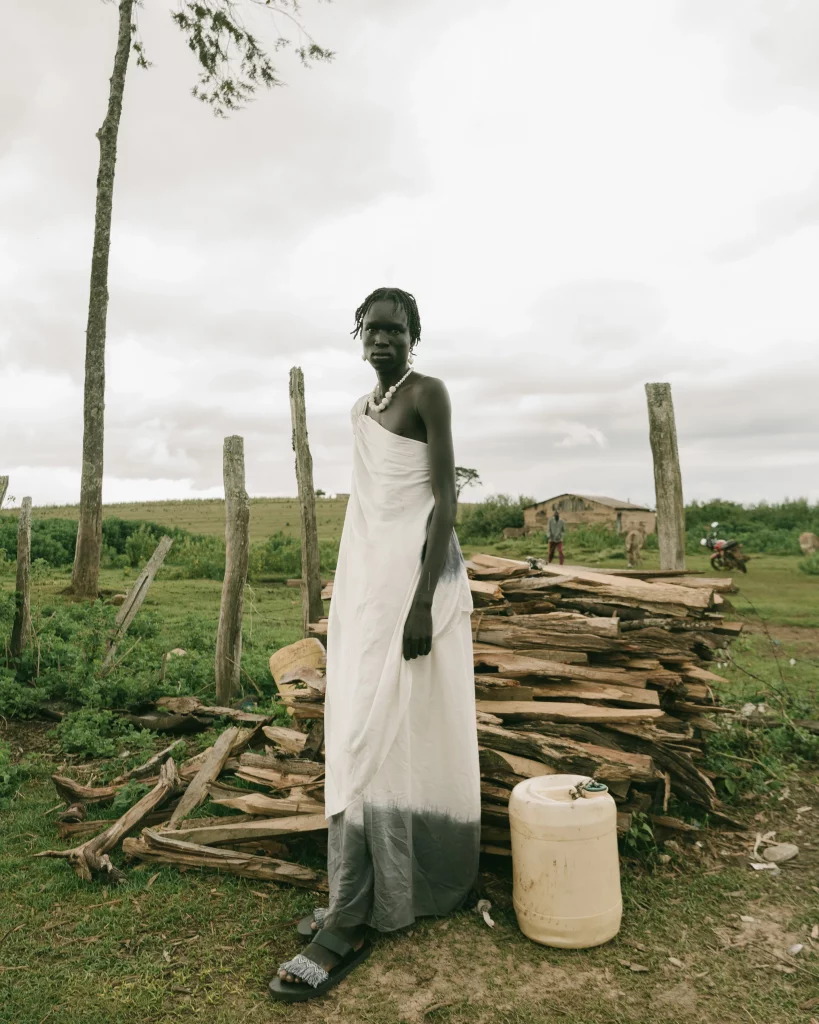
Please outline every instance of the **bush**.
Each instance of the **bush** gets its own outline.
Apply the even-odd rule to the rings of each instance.
[[[496,540],[505,528],[521,528],[524,524],[524,509],[533,503],[532,499],[521,495],[517,498],[504,494],[490,496],[485,502],[468,505],[464,507],[456,529],[461,543],[465,543],[484,540]]]
[[[143,566],[150,558],[158,543],[152,531],[143,522],[139,528],[129,536],[125,542],[125,554],[131,567],[135,568]]]
[[[14,673],[4,668],[0,668],[0,716],[25,719],[34,717],[37,713],[40,705],[46,698],[46,691],[40,687],[31,686],[17,680]]]
[[[81,754],[89,758],[101,758],[115,756],[127,747],[149,749],[154,747],[153,735],[146,730],[136,730],[126,722],[108,710],[85,707],[77,711],[68,713],[57,727],[56,731],[61,747],[65,753]]]
[[[819,576],[819,552],[815,552],[802,559],[799,563],[799,570],[805,574]]]

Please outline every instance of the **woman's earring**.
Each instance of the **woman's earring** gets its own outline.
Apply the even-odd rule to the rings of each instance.
[[[412,351],[409,355],[408,360],[408,364],[410,367],[414,365],[415,361],[415,357]]]
[[[367,359],[366,354],[362,354],[361,357],[362,361],[365,361],[366,363]]]

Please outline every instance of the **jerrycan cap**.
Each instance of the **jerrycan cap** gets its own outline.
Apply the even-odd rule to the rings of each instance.
[[[571,793],[571,796],[575,799],[579,797],[589,798],[593,798],[608,792],[608,787],[604,784],[594,779],[590,779],[583,783],[579,783]]]

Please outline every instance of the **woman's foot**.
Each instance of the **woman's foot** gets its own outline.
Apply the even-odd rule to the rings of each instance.
[[[299,955],[317,966],[330,975],[332,971],[341,961],[343,957],[324,946],[316,942],[310,942]],[[336,933],[357,952],[363,947],[366,937],[366,925],[355,928],[345,929],[335,929]],[[278,970],[278,976],[282,981],[292,984],[306,984],[304,979],[289,972],[285,966]]]

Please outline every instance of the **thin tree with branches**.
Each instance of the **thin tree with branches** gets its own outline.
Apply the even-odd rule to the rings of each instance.
[[[96,599],[102,546],[102,496],[104,457],[105,354],[108,304],[108,274],[117,146],[127,69],[132,55],[140,68],[151,67],[134,18],[141,0],[118,0],[118,30],[106,115],[98,132],[99,160],[86,339],[81,487],[78,533],[71,588],[76,599]],[[300,20],[300,0],[178,0],[170,9],[170,17],[181,31],[199,66],[198,81],[191,91],[194,97],[209,106],[215,115],[223,118],[251,101],[259,89],[283,84],[269,55],[291,47],[305,67],[334,57],[309,36]],[[255,7],[273,16],[274,38],[265,45],[246,27],[242,15]],[[296,36],[295,40],[277,29],[276,15],[287,21]]]

